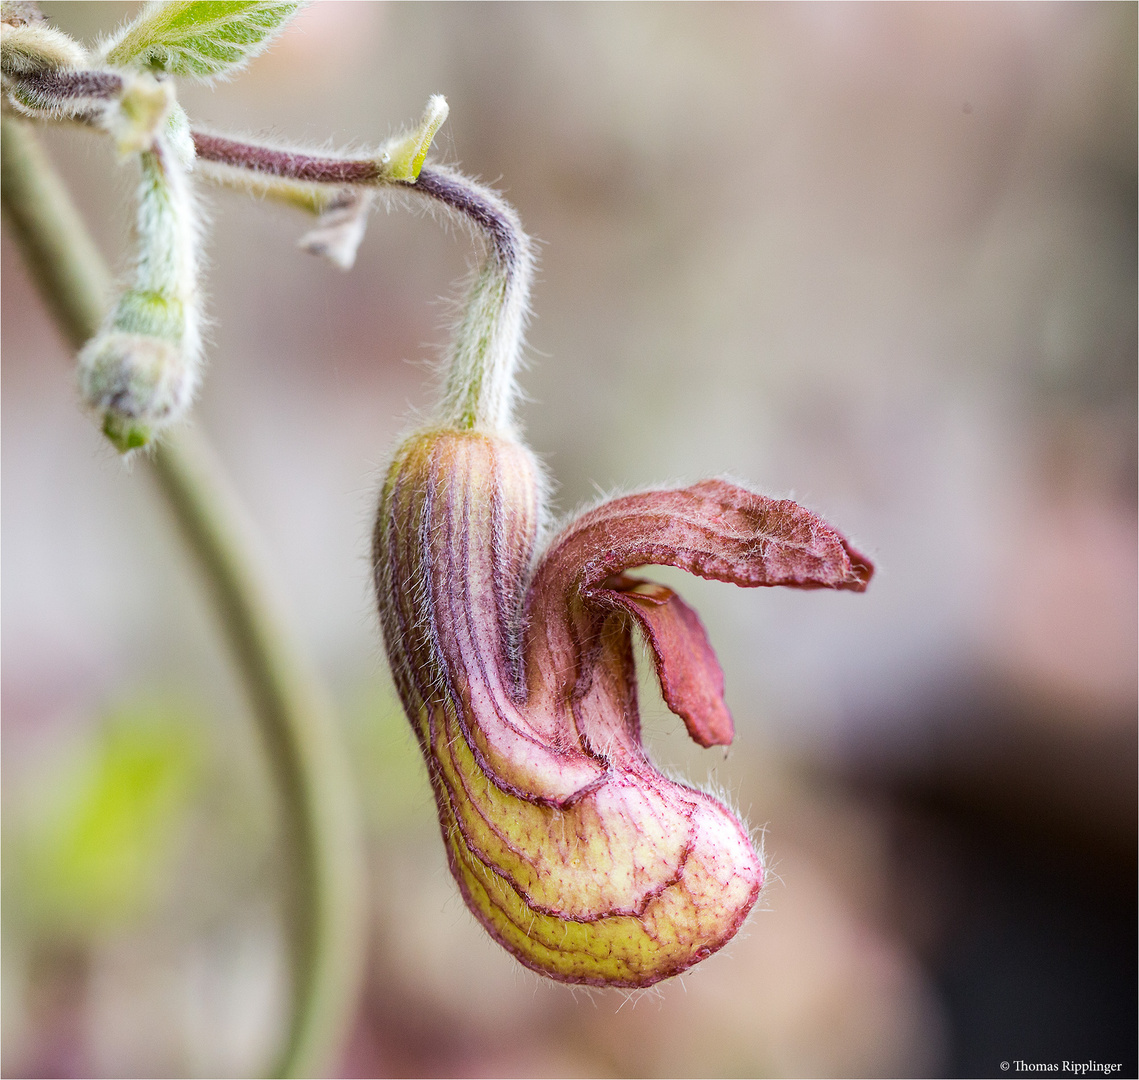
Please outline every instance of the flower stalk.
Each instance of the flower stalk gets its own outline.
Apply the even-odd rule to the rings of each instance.
[[[512,208],[496,193],[451,169],[437,166],[421,169],[414,192],[434,199],[479,233],[487,245],[486,257],[469,290],[463,316],[453,338],[446,381],[438,411],[438,424],[449,429],[506,434],[513,433],[513,406],[516,390],[516,377],[522,351],[534,262],[531,243]]]
[[[351,779],[325,692],[286,628],[272,589],[259,573],[246,526],[223,477],[200,437],[171,431],[147,458],[159,489],[202,572],[261,731],[281,809],[283,849],[287,862],[291,1003],[283,1044],[270,1072],[280,1076],[311,1076],[326,1069],[352,1015],[362,958],[361,851]],[[2,120],[2,194],[5,219],[61,332],[74,345],[89,339],[102,324],[110,289],[106,269],[69,197],[26,126],[6,117]]]
[[[446,382],[437,415],[440,425],[454,429],[510,433],[516,374],[521,355],[534,262],[531,242],[512,207],[495,192],[448,167],[424,164],[428,146],[448,112],[444,98],[432,96],[420,124],[410,132],[390,140],[377,155],[361,158],[316,154],[264,145],[196,130],[192,134],[199,172],[213,181],[288,201],[320,214],[360,205],[343,192],[385,188],[425,197],[445,209],[486,243],[486,257],[469,290],[461,323],[453,338]]]

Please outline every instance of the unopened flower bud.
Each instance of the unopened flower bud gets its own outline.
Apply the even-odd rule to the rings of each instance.
[[[179,418],[190,405],[200,377],[200,335],[196,276],[197,214],[185,167],[194,152],[183,113],[177,109],[162,133],[154,138],[151,148],[137,155],[141,166],[137,218],[138,250],[134,285],[121,294],[102,331],[82,348],[79,358],[79,389],[84,402],[102,417],[103,431],[123,453],[148,443],[157,431]]]
[[[184,353],[176,344],[157,336],[113,330],[92,339],[79,355],[79,387],[84,401],[103,416],[103,433],[123,452],[146,445],[155,431],[183,412],[192,398],[194,380],[186,368]]]

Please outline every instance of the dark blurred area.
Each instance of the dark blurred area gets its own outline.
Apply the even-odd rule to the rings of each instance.
[[[179,91],[192,119],[221,129],[318,145],[374,146],[443,92],[451,108],[436,154],[501,187],[542,245],[522,421],[568,512],[603,493],[726,474],[819,511],[876,560],[879,572],[865,596],[742,590],[653,571],[698,609],[722,660],[738,734],[729,756],[694,748],[646,680],[643,721],[655,761],[725,794],[762,836],[772,880],[742,935],[688,975],[640,996],[569,990],[525,972],[474,925],[448,875],[424,769],[388,683],[369,591],[368,538],[379,474],[398,434],[431,399],[431,361],[446,338],[456,283],[473,254],[465,234],[403,209],[373,215],[356,267],[346,275],[294,249],[308,222],[288,210],[209,190],[209,370],[193,422],[213,439],[265,540],[267,562],[338,699],[368,821],[371,928],[366,991],[339,1076],[1021,1076],[1014,1064],[1096,1060],[1136,1076],[1137,588],[1136,5],[1129,3],[978,5],[430,5],[324,2],[306,9],[276,47],[230,83]],[[255,737],[197,581],[143,469],[123,466],[76,404],[72,365],[5,236],[3,250],[3,1074],[12,1076],[256,1074],[277,1040],[286,994],[274,808]],[[43,137],[113,266],[129,268],[132,176],[94,134],[68,128]],[[130,4],[43,4],[57,25],[88,42],[134,10]]]

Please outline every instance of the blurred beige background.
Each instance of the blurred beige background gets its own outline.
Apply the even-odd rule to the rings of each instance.
[[[738,736],[729,756],[688,747],[674,717],[645,701],[656,760],[725,792],[762,833],[775,875],[742,938],[684,978],[643,997],[574,993],[523,971],[474,927],[448,877],[425,776],[388,686],[369,589],[368,538],[378,476],[397,435],[430,400],[430,372],[472,247],[464,234],[404,208],[373,215],[356,267],[346,275],[294,248],[307,223],[296,213],[209,190],[209,371],[193,421],[213,439],[265,540],[266,558],[339,702],[368,816],[373,885],[369,989],[340,1071],[347,1075],[989,1075],[1007,1058],[1135,1060],[1136,372],[1136,5],[394,4],[325,2],[305,10],[275,48],[230,84],[179,92],[193,119],[219,129],[338,147],[375,145],[442,92],[451,106],[435,155],[498,185],[542,244],[522,420],[567,512],[602,493],[726,473],[816,509],[876,560],[880,571],[865,596],[742,590],[669,576],[700,612],[724,666]],[[206,606],[143,470],[123,466],[77,407],[70,363],[5,238],[3,252],[4,1073],[11,1076],[253,1073],[273,1040],[284,994],[274,898],[273,816],[252,733]],[[26,874],[17,851],[44,849],[43,822],[66,818],[69,796],[134,739],[150,747],[152,834],[107,827],[100,843],[130,847],[117,877],[93,856],[81,872]],[[113,265],[128,268],[131,176],[93,134],[68,129],[43,136]],[[128,4],[43,4],[59,26],[89,41],[134,9]]]

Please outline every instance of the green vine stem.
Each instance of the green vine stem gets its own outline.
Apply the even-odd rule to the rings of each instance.
[[[261,575],[245,519],[204,439],[185,428],[167,433],[147,461],[187,545],[197,560],[259,724],[281,805],[283,843],[289,862],[288,924],[291,950],[292,1000],[287,1035],[272,1073],[282,1076],[313,1076],[326,1068],[353,1012],[363,953],[362,858],[355,800],[347,761],[323,687],[284,625],[271,589]],[[107,270],[67,192],[26,124],[3,118],[0,163],[4,215],[46,305],[71,346],[76,349],[100,328],[111,295]]]

